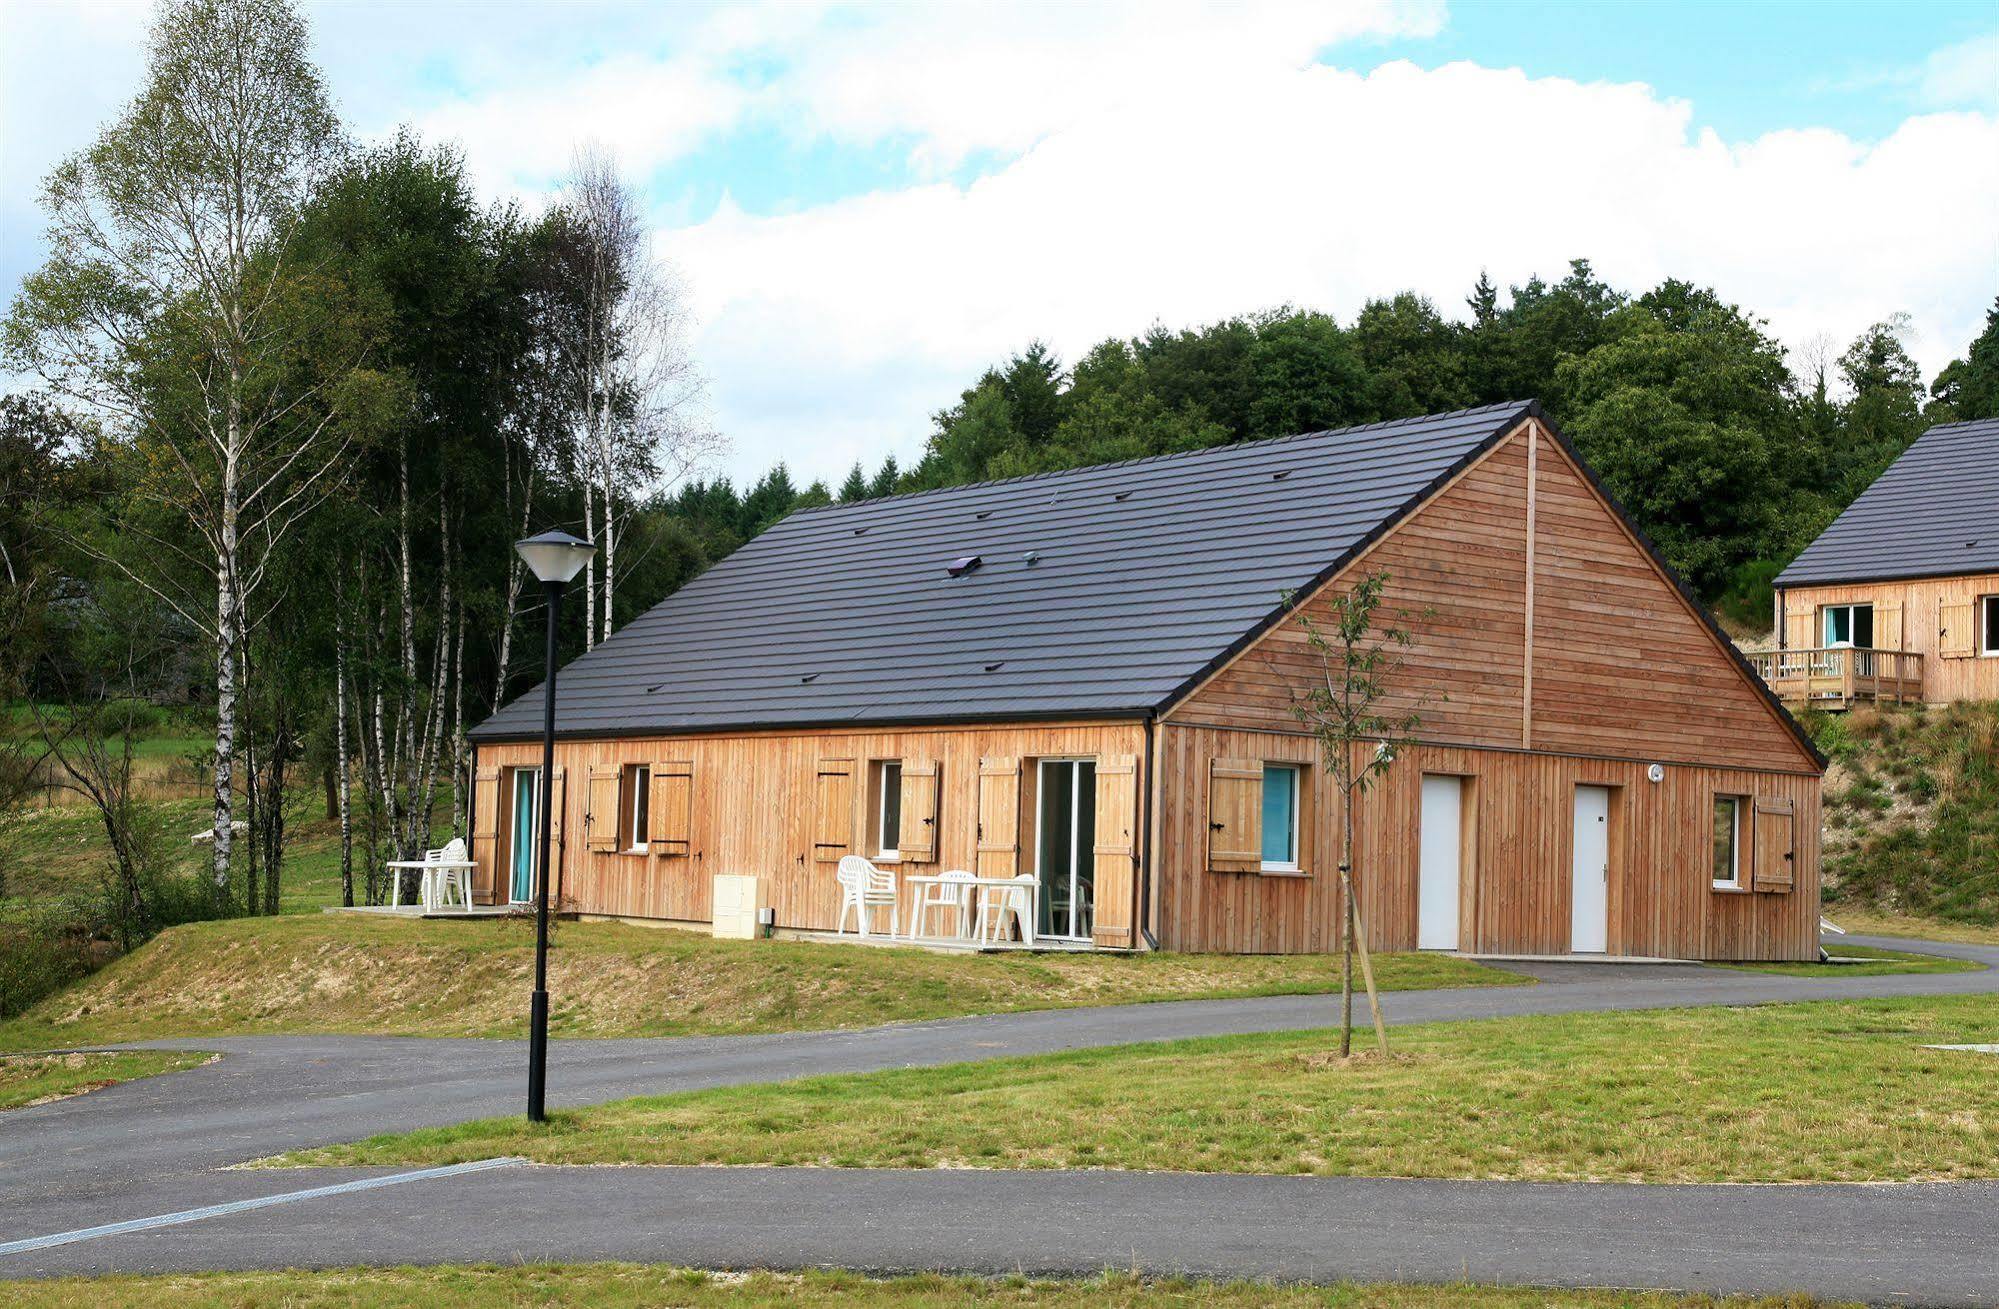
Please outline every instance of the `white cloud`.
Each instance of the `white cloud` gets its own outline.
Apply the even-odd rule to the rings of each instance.
[[[1934,52],[1928,57],[1917,75],[1916,96],[1919,103],[1928,108],[1972,108],[1999,112],[1999,30],[1982,34]]]
[[[1638,84],[1588,84],[1460,63],[1428,70],[1397,61],[1363,73],[1324,66],[1325,57],[1365,67],[1366,38],[1431,33],[1443,23],[1439,0],[1355,0],[1341,5],[865,6],[774,4],[670,8],[618,3],[491,7],[348,0],[312,6],[318,51],[348,119],[369,135],[410,119],[428,134],[460,138],[482,186],[529,198],[550,189],[579,140],[607,143],[636,175],[654,177],[663,222],[691,180],[673,165],[744,127],[788,141],[907,155],[926,182],[760,217],[726,203],[706,221],[661,233],[696,294],[698,357],[714,381],[717,423],[737,441],[730,471],[751,476],[781,456],[803,474],[837,476],[856,458],[914,454],[936,411],[987,364],[1041,336],[1072,357],[1102,336],[1186,324],[1289,301],[1352,315],[1366,297],[1413,287],[1452,313],[1482,267],[1504,284],[1586,254],[1616,284],[1640,288],[1669,273],[1712,283],[1797,343],[1823,332],[1840,341],[1896,309],[1912,313],[1918,358],[1931,372],[1965,347],[1999,286],[1999,41],[1981,36],[1874,82],[1876,98],[1907,97],[1925,111],[1876,142],[1816,129],[1727,142],[1697,126],[1696,107]],[[136,3],[0,3],[4,267],[16,276],[33,263],[33,180],[91,133],[137,85],[145,7]],[[963,186],[947,180],[969,158],[986,174]]]
[[[988,363],[1040,336],[1071,358],[1102,336],[1139,333],[1155,318],[1179,325],[1289,301],[1352,315],[1366,297],[1413,287],[1452,312],[1483,266],[1502,282],[1561,272],[1568,257],[1588,255],[1614,284],[1640,289],[1669,274],[1703,281],[1768,318],[1787,341],[1827,332],[1842,341],[1893,310],[1910,310],[1920,331],[1914,351],[1930,371],[1964,348],[1999,284],[1999,121],[1976,112],[1918,116],[1872,146],[1829,131],[1783,132],[1735,145],[1692,127],[1691,107],[1636,85],[1585,84],[1459,63],[1427,71],[1398,61],[1364,74],[1307,65],[1231,82],[1227,96],[1181,95],[1100,106],[1049,132],[1009,166],[962,189],[941,183],[844,200],[782,217],[751,217],[731,208],[662,240],[689,274],[704,327],[696,340],[744,473],[782,456],[803,473],[836,475],[858,454],[915,453],[933,412]]]

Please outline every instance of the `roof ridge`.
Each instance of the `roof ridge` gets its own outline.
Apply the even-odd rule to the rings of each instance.
[[[1208,456],[1223,452],[1260,448],[1336,435],[1377,431],[1404,425],[1435,423],[1489,412],[1510,411],[1523,415],[1539,411],[1539,400],[1529,398],[1441,412],[1278,436],[1226,443],[1192,450],[1173,451],[1078,466],[895,493],[856,500],[803,507],[788,514],[786,520],[928,496],[1018,484],[1074,474]]]

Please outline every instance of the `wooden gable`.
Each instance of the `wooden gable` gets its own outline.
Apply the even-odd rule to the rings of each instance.
[[[1389,574],[1383,614],[1414,637],[1391,683],[1387,712],[1420,711],[1422,740],[1440,743],[1817,773],[1818,765],[1753,680],[1551,434],[1530,419],[1391,528],[1320,590],[1320,596],[1371,571]],[[1167,710],[1166,718],[1180,723],[1286,731],[1301,730],[1290,710],[1292,690],[1323,674],[1295,622],[1273,626]]]
[[[1528,742],[1535,749],[1790,771],[1821,771],[1818,764],[1774,707],[1758,682],[1665,574],[1558,441],[1542,435],[1537,444],[1534,616]]]

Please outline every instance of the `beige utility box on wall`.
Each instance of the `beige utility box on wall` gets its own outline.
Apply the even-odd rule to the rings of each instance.
[[[712,898],[712,936],[722,939],[754,939],[758,933],[758,891],[760,879],[754,876],[719,874],[713,877]]]

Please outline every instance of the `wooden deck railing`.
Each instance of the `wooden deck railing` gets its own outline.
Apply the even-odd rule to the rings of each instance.
[[[1752,665],[1781,700],[1790,703],[1815,705],[1828,708],[1845,708],[1858,701],[1913,703],[1923,698],[1923,655],[1915,653],[1878,649],[1841,647],[1837,648],[1803,648],[1758,652],[1747,655]]]

